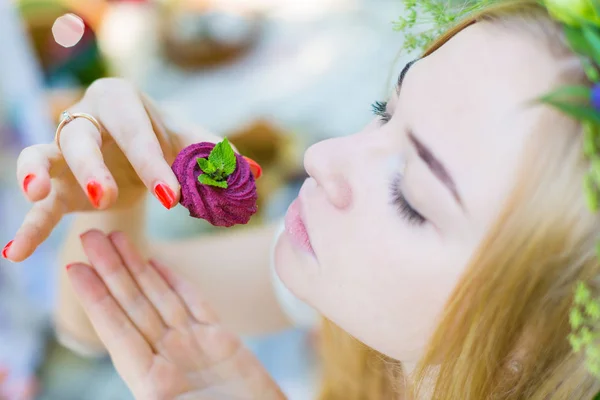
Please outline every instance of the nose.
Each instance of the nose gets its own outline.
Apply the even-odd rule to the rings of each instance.
[[[315,144],[306,151],[304,158],[304,166],[306,171],[317,183],[324,191],[330,203],[339,209],[344,209],[350,207],[352,203],[352,189],[348,178],[351,167],[351,149],[346,141],[349,139],[346,137],[325,140]]]

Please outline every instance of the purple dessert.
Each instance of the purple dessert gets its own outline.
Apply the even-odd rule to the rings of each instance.
[[[206,172],[200,166],[199,159],[212,160],[215,143],[203,142],[185,147],[177,156],[172,166],[174,172],[181,186],[181,196],[180,203],[189,210],[190,216],[204,219],[216,226],[229,227],[239,224],[246,224],[257,211],[257,194],[255,180],[251,171],[250,165],[241,155],[231,152],[231,168],[233,172],[228,171],[223,174],[221,170],[213,171],[212,166],[206,177],[198,178]],[[216,185],[201,183],[200,180],[208,180]],[[228,142],[224,140],[225,144],[230,149]],[[215,186],[221,184],[226,187]],[[216,181],[210,177],[216,177]]]

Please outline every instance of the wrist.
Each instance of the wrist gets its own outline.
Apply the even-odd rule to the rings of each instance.
[[[69,327],[67,323],[61,319],[60,315],[55,315],[53,325],[57,342],[64,347],[79,355],[84,357],[97,358],[105,357],[107,352],[102,342],[99,340],[91,326],[87,330],[77,329],[73,327]],[[89,325],[88,321],[84,322]]]
[[[126,207],[111,208],[104,211],[95,211],[76,214],[71,230],[72,236],[78,236],[92,229],[96,229],[108,233],[115,231],[122,231],[128,234],[132,240],[138,243],[145,237],[146,219],[146,200],[148,195],[139,198]]]

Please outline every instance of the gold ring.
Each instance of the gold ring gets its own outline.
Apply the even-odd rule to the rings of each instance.
[[[61,115],[61,119],[56,131],[55,136],[55,142],[59,150],[61,150],[60,142],[59,141],[61,132],[64,127],[75,119],[78,118],[83,118],[89,121],[97,128],[100,133],[102,132],[102,128],[100,124],[97,119],[90,115],[85,113],[71,113],[68,111],[64,111]]]

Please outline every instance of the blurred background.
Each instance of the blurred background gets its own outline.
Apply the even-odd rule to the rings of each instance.
[[[77,100],[88,85],[100,77],[121,76],[132,81],[161,105],[171,124],[193,123],[230,138],[243,153],[263,165],[264,177],[259,181],[260,213],[250,223],[260,224],[282,217],[303,180],[302,159],[304,148],[321,139],[355,133],[372,118],[370,104],[386,97],[408,56],[400,53],[402,38],[392,25],[402,11],[399,0],[0,0],[0,243],[11,239],[29,207],[15,178],[16,158],[24,146],[52,141],[59,114]],[[29,261],[18,265],[0,259],[0,370],[1,392],[7,399],[100,400],[132,399],[108,360],[84,360],[56,343],[49,323],[55,295],[56,254],[67,219]],[[313,399],[317,369],[309,332],[293,330],[264,338],[247,338],[247,342],[291,399]],[[210,233],[210,225],[188,217],[182,206],[168,213],[156,202],[151,202],[149,216],[152,235],[169,238]]]

